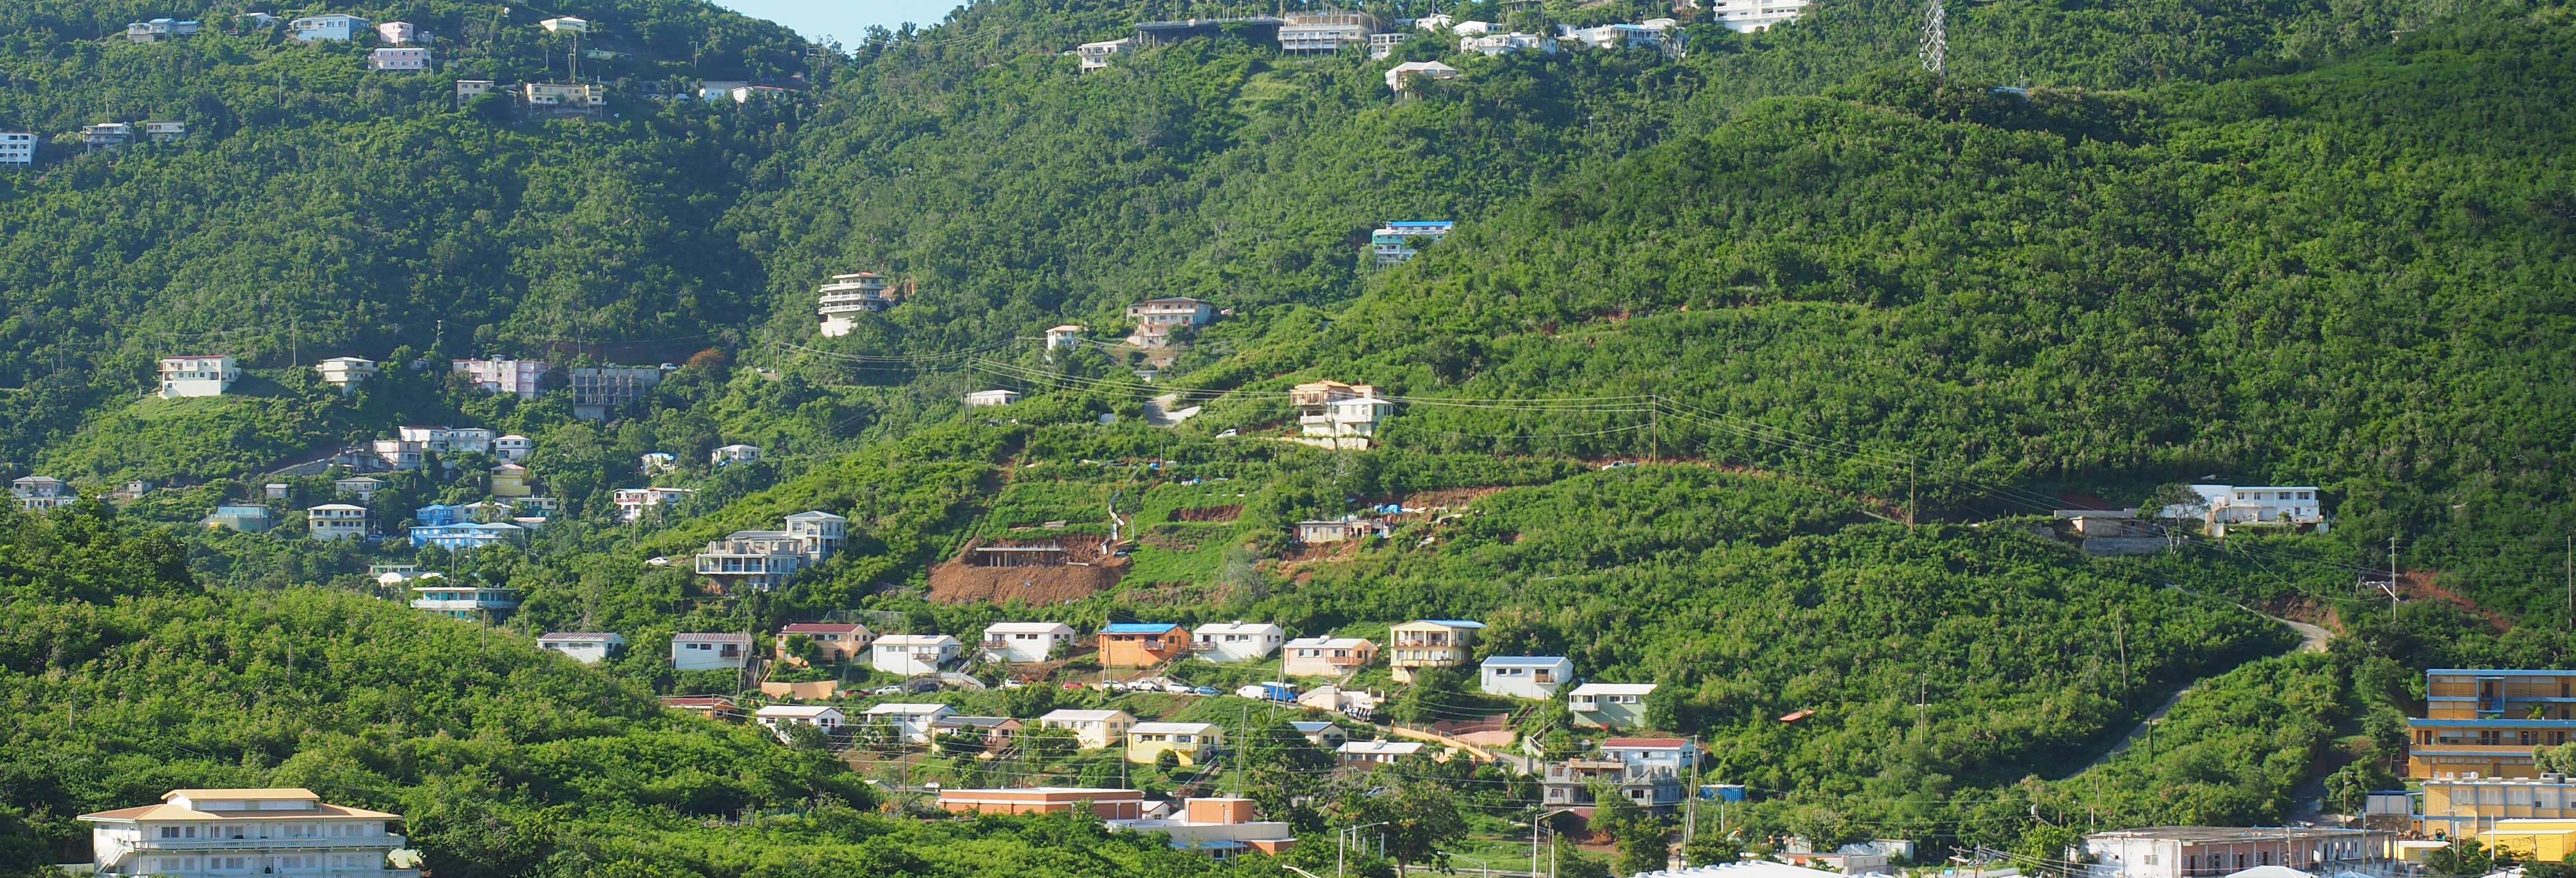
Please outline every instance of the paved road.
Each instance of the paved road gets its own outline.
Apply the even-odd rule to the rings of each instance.
[[[2176,691],[2111,748],[2076,773],[2096,767],[2123,753],[2166,716],[2182,697],[2196,688],[2209,677],[2204,677]],[[2240,608],[2288,626],[2301,636],[2300,644],[2283,655],[2301,652],[2324,652],[2332,633],[2321,627],[2268,614],[2237,603]]]

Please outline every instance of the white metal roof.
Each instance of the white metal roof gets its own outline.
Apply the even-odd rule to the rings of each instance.
[[[1056,622],[1002,622],[989,625],[984,629],[986,633],[1073,633],[1074,629],[1068,624]]]
[[[1578,696],[1589,695],[1648,695],[1657,688],[1657,684],[1591,683],[1586,683],[1575,688],[1570,694]]]
[[[1122,710],[1056,709],[1040,717],[1041,722],[1096,722],[1112,720],[1122,716],[1129,716]]]
[[[825,705],[771,705],[760,708],[754,715],[765,718],[812,718],[821,716],[827,713],[834,714],[842,714],[837,707]]]
[[[1283,632],[1280,626],[1268,623],[1250,623],[1239,621],[1204,624],[1195,629],[1194,634],[1277,634]]]
[[[1186,722],[1145,722],[1130,727],[1130,733],[1162,734],[1202,734],[1219,730],[1220,726],[1210,723]]]
[[[935,714],[954,711],[946,705],[933,703],[886,703],[870,707],[865,713],[869,715],[914,715]]]
[[[955,638],[945,634],[932,635],[892,634],[879,637],[875,642],[877,646],[927,646],[954,645],[960,642]]]

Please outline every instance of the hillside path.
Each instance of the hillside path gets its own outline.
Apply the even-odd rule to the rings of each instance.
[[[2177,690],[2142,720],[2125,736],[2093,761],[2068,777],[2088,771],[2105,763],[2123,753],[2165,717],[2182,698],[2210,678],[2234,670],[2232,667],[2204,676]],[[2301,641],[2297,646],[2280,654],[2287,655],[2303,652],[2324,652],[2333,633],[2322,627],[2269,614],[2241,604],[2233,604],[2240,608],[2288,626],[2300,635]]]

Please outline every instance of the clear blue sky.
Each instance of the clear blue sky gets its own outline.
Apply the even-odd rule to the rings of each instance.
[[[829,35],[846,44],[855,43],[870,25],[895,28],[908,21],[926,26],[938,22],[957,6],[966,4],[967,0],[715,0],[718,4],[752,16],[772,20],[792,28],[810,39]]]

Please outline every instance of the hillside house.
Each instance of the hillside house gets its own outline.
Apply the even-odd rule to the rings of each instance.
[[[1390,57],[1398,46],[1409,39],[1413,34],[1400,31],[1371,34],[1368,39],[1369,57],[1373,60],[1384,60]]]
[[[867,652],[876,636],[865,626],[853,623],[793,623],[783,626],[777,633],[775,649],[776,656],[781,663],[802,666],[806,660],[789,654],[787,644],[790,637],[802,636],[820,651],[822,662],[833,663],[855,660]]]
[[[522,83],[518,89],[517,99],[521,106],[533,109],[588,112],[605,106],[605,86],[592,83]]]
[[[693,571],[711,582],[720,593],[733,594],[743,591],[768,592],[782,586],[809,562],[802,542],[783,531],[744,530],[735,532],[722,539],[710,541],[694,556]]]
[[[1313,637],[1290,640],[1284,646],[1282,674],[1289,677],[1339,677],[1370,664],[1375,660],[1378,648],[1372,641],[1360,638]]]
[[[287,483],[277,482],[272,482],[263,484],[263,496],[270,500],[284,500],[289,498],[291,486]]]
[[[375,26],[380,41],[390,45],[399,46],[426,41],[430,35],[410,22],[393,21],[380,23]]]
[[[665,707],[695,714],[710,720],[731,721],[739,717],[738,707],[730,698],[719,695],[707,696],[663,696],[659,699]]]
[[[1288,724],[1294,729],[1311,745],[1319,748],[1334,749],[1349,741],[1349,733],[1338,724],[1325,721],[1292,721]]]
[[[442,426],[416,425],[403,425],[396,428],[397,440],[412,444],[425,451],[442,453],[448,450],[447,442],[450,432],[449,428]]]
[[[94,151],[103,149],[111,151],[121,150],[133,142],[135,131],[130,123],[93,123],[83,127],[81,134],[85,149]]]
[[[273,526],[272,514],[268,507],[261,505],[237,504],[218,505],[212,514],[201,520],[202,525],[211,528],[223,527],[249,533],[263,533]]]
[[[752,635],[744,633],[681,633],[674,635],[671,644],[673,667],[678,670],[741,669],[751,659],[753,640]]]
[[[444,432],[443,440],[446,451],[460,453],[473,452],[490,454],[499,438],[492,429],[470,427],[449,429]]]
[[[489,468],[489,493],[496,498],[513,498],[532,496],[533,491],[528,470],[523,466],[511,463],[503,463]]]
[[[1008,405],[1018,401],[1023,397],[1019,391],[1006,389],[993,389],[968,393],[963,398],[963,407],[970,408],[995,407]]]
[[[1695,766],[1698,754],[1687,740],[1679,738],[1606,738],[1598,744],[1598,753],[1604,758],[1639,768],[1668,770],[1677,773],[1688,771]]]
[[[19,131],[0,131],[0,165],[31,166],[35,159],[38,139],[36,133]]]
[[[853,274],[835,275],[817,290],[817,312],[820,323],[818,331],[824,337],[843,337],[856,328],[856,315],[886,311],[895,304],[884,277],[874,272],[860,272]]]
[[[449,584],[435,575],[418,580],[425,584],[412,587],[413,598],[409,605],[413,608],[456,619],[471,621],[497,622],[516,609],[519,603],[516,589],[476,585]]]
[[[1544,35],[1533,33],[1514,32],[1460,37],[1458,51],[1463,54],[1471,52],[1490,56],[1521,52],[1535,52],[1542,55],[1554,55],[1559,47],[1557,41]]]
[[[368,510],[361,506],[345,504],[326,504],[307,508],[309,536],[316,541],[329,541],[343,539],[363,539],[367,534]]]
[[[1575,726],[1606,729],[1635,727],[1645,724],[1645,698],[1658,687],[1654,684],[1596,683],[1578,685],[1569,695],[1569,706]]]
[[[459,359],[451,361],[451,372],[466,375],[465,379],[474,389],[485,392],[513,394],[525,398],[533,398],[541,394],[540,384],[552,368],[548,363],[537,361],[493,358],[489,359]]]
[[[1159,665],[1187,654],[1192,637],[1188,629],[1175,624],[1161,623],[1114,623],[1104,627],[1098,637],[1098,659],[1103,667],[1132,668]]]
[[[361,505],[370,503],[374,494],[383,489],[389,484],[383,480],[367,476],[358,476],[334,480],[333,484],[336,492],[342,495],[355,497]]]
[[[1078,636],[1070,625],[1052,622],[1004,622],[986,626],[979,647],[985,660],[1009,663],[1035,663],[1049,661],[1058,645],[1070,646]]]
[[[846,542],[847,518],[836,514],[812,510],[784,516],[785,532],[802,546],[810,563],[819,563],[840,549]]]
[[[304,42],[326,41],[347,41],[369,28],[368,20],[356,16],[344,14],[326,14],[293,19],[288,24],[289,36],[293,39]]]
[[[178,121],[145,121],[143,125],[143,133],[147,140],[154,143],[165,143],[184,138],[188,132],[187,123]]]
[[[1346,741],[1335,748],[1338,761],[1342,766],[1361,766],[1390,763],[1421,754],[1428,746],[1422,742],[1382,740]]]
[[[416,526],[439,526],[473,521],[468,506],[460,504],[431,504],[416,509],[412,517]]]
[[[2224,536],[2229,527],[2294,527],[2325,523],[2322,511],[2322,491],[2316,486],[2236,486],[2212,484],[2195,484],[2188,487],[2199,499],[2197,503],[2168,506],[2159,511],[2159,518],[2197,518],[2204,522],[2211,536]]]
[[[1424,246],[1435,245],[1454,231],[1455,222],[1447,220],[1430,220],[1426,221],[1391,221],[1371,233],[1371,253],[1376,265],[1384,267],[1403,263],[1419,255],[1418,243]]]
[[[847,715],[837,707],[825,705],[770,705],[759,708],[754,714],[754,722],[770,730],[781,743],[793,742],[793,737],[789,730],[794,725],[807,725],[820,729],[828,735],[839,732],[847,723]]]
[[[1185,798],[1178,814],[1162,817],[1107,820],[1106,827],[1113,832],[1161,833],[1167,835],[1173,848],[1197,852],[1223,861],[1247,852],[1278,854],[1290,850],[1296,841],[1287,822],[1260,820],[1256,801],[1248,798],[1203,798]]]
[[[83,814],[77,819],[92,825],[92,858],[81,872],[105,876],[154,875],[200,878],[267,871],[322,876],[393,875],[388,858],[409,842],[392,828],[404,818],[398,814],[324,803],[315,792],[299,788],[176,789],[163,794],[157,804]]]
[[[730,444],[714,449],[710,454],[710,464],[716,466],[754,462],[761,458],[762,451],[759,447],[745,444]]]
[[[980,738],[988,751],[999,752],[1013,747],[1026,723],[1019,719],[1007,717],[960,715],[953,714],[937,718],[932,725],[933,737],[961,735],[972,735]]]
[[[1291,54],[1336,53],[1347,47],[1365,45],[1372,35],[1383,29],[1375,16],[1365,12],[1345,10],[1288,12],[1277,33],[1281,52]]]
[[[147,21],[128,23],[125,35],[133,43],[155,43],[195,35],[202,29],[202,23],[198,21],[183,21],[166,18],[158,18]]]
[[[231,356],[215,355],[189,355],[162,358],[159,362],[159,394],[164,398],[219,396],[243,376],[237,363]]]
[[[1673,770],[1629,765],[1617,759],[1588,756],[1548,763],[1542,768],[1540,782],[1542,807],[1571,809],[1588,816],[1590,808],[1596,804],[1596,789],[1606,787],[1652,815],[1669,815],[1681,803],[1684,795],[1682,776]]]
[[[528,529],[520,524],[500,521],[488,522],[467,521],[443,525],[411,527],[406,535],[415,547],[436,546],[451,552],[466,552],[488,547],[521,543]]]
[[[1392,530],[1379,520],[1346,517],[1334,520],[1311,520],[1296,522],[1295,533],[1299,543],[1313,545],[1362,539],[1372,536],[1385,536]]]
[[[590,28],[590,22],[576,17],[565,16],[541,20],[538,25],[546,31],[552,33],[586,33]]]
[[[626,642],[620,634],[607,632],[549,632],[537,638],[537,645],[541,649],[562,654],[582,664],[595,664],[608,658],[614,652],[623,648]]]
[[[378,374],[377,364],[371,360],[355,357],[334,357],[317,362],[314,368],[323,382],[341,389],[345,393]]]
[[[496,459],[506,462],[521,462],[533,451],[533,442],[527,437],[516,434],[506,434],[493,438],[491,445],[491,453]]]
[[[388,470],[413,470],[421,468],[426,461],[427,449],[425,444],[420,442],[409,442],[398,440],[373,440],[366,447],[367,456],[372,459],[372,467]]]
[[[644,475],[649,476],[677,470],[677,459],[675,455],[664,452],[649,452],[639,456],[639,468]]]
[[[1590,28],[1576,28],[1569,26],[1559,26],[1563,38],[1573,40],[1592,48],[1612,50],[1626,48],[1666,49],[1672,30],[1679,25],[1675,19],[1659,18],[1631,24],[1608,24]]]
[[[1077,325],[1066,324],[1049,328],[1045,333],[1046,350],[1072,349],[1078,346],[1084,327]]]
[[[887,727],[896,740],[914,744],[930,743],[935,733],[935,726],[938,721],[954,714],[954,710],[946,705],[934,703],[888,703],[872,706],[865,712],[866,722]]]
[[[1393,626],[1390,630],[1389,659],[1395,678],[1400,682],[1411,682],[1414,670],[1421,668],[1464,666],[1483,623],[1465,620],[1417,620]]]
[[[696,489],[659,487],[615,489],[612,493],[613,502],[619,509],[619,521],[632,523],[641,520],[646,510],[653,509],[678,502],[696,493]]]
[[[1128,51],[1135,45],[1132,37],[1119,39],[1079,44],[1073,52],[1079,59],[1079,69],[1084,72],[1103,69],[1109,66],[1111,56]]]
[[[1057,709],[1041,716],[1038,721],[1043,728],[1063,729],[1073,732],[1080,749],[1103,749],[1125,743],[1127,730],[1136,724],[1136,718],[1122,710],[1101,710]]]
[[[1226,623],[1212,623],[1199,626],[1193,633],[1192,650],[1203,660],[1224,663],[1252,662],[1267,658],[1280,648],[1284,640],[1284,630],[1278,625],[1267,623],[1247,623],[1240,620]]]
[[[12,480],[10,491],[13,500],[22,510],[39,511],[69,505],[78,500],[78,494],[68,482],[52,477],[31,475]]]
[[[1033,814],[1066,813],[1085,810],[1104,820],[1141,818],[1144,808],[1142,791],[1130,789],[1047,787],[1000,789],[941,789],[937,801],[942,809],[955,814]]]
[[[1409,90],[1409,84],[1415,80],[1447,80],[1457,78],[1461,73],[1455,68],[1437,61],[1418,61],[1396,64],[1385,73],[1386,84],[1392,93],[1401,94]],[[1409,259],[1410,255],[1400,255],[1397,260]],[[1379,255],[1382,264],[1393,264],[1382,261],[1385,255]],[[1373,237],[1372,252],[1377,252]]]
[[[464,107],[471,99],[497,91],[499,87],[496,81],[490,80],[460,79],[456,81],[455,96],[456,105],[460,108]]]
[[[1182,767],[1206,764],[1222,747],[1223,729],[1212,723],[1186,722],[1145,722],[1129,727],[1126,734],[1126,757],[1129,762],[1149,764],[1156,762],[1160,754],[1167,751],[1176,754]]]
[[[368,70],[387,72],[424,72],[430,68],[432,61],[431,49],[423,47],[386,47],[372,50],[368,58]]]
[[[1158,347],[1168,344],[1175,330],[1206,325],[1216,316],[1214,306],[1205,301],[1184,297],[1168,297],[1149,300],[1131,305],[1126,310],[1126,316],[1134,327],[1129,338],[1131,343],[1146,347]]]
[[[1574,669],[1570,659],[1562,657],[1518,656],[1494,656],[1487,659],[1480,665],[1480,689],[1487,694],[1535,700],[1551,699],[1559,689],[1571,681]]]
[[[942,634],[895,634],[878,637],[872,645],[872,666],[880,671],[907,676],[935,674],[962,653],[962,643],[954,637]]]
[[[1766,31],[1777,25],[1796,20],[1812,0],[1709,0],[1708,12],[1704,20],[1722,25],[1739,34]]]

